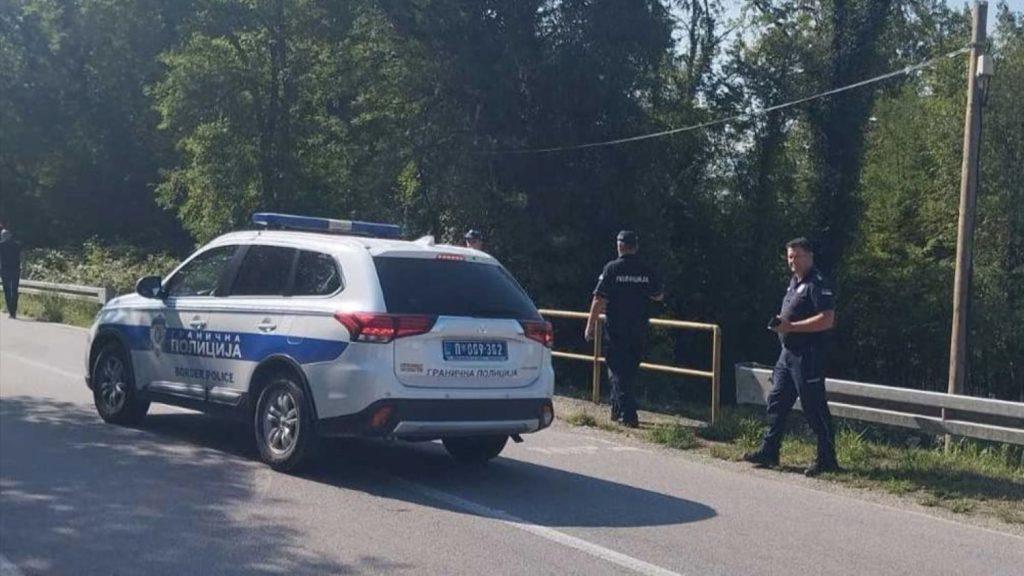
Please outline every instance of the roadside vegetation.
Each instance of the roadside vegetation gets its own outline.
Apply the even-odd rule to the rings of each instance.
[[[39,321],[61,323],[82,327],[89,327],[92,323],[100,308],[100,304],[85,301],[73,300],[56,296],[49,296],[22,294],[19,299],[18,310],[18,318],[31,318]],[[0,307],[6,314],[6,307],[3,303]]]
[[[164,253],[152,253],[136,247],[120,245],[107,246],[93,241],[88,241],[79,247],[64,250],[34,249],[25,252],[22,273],[22,280],[38,280],[57,283],[76,284],[111,288],[116,296],[133,292],[136,281],[143,276],[168,274],[179,261],[177,257]],[[19,298],[19,315],[47,322],[55,322],[87,327],[91,324],[100,307],[98,303],[70,299],[52,295],[23,294]]]
[[[178,257],[163,252],[152,252],[136,246],[103,244],[97,241],[86,241],[80,246],[63,249],[37,249],[27,250],[23,257],[22,279],[108,287],[116,294],[132,293],[139,278],[149,275],[166,275],[181,261]]]

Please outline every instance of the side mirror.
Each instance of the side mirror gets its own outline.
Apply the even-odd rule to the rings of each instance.
[[[146,298],[157,299],[163,299],[161,277],[159,276],[147,276],[140,279],[136,285],[136,292],[140,295]]]

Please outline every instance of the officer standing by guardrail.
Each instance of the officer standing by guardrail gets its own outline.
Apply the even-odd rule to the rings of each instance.
[[[773,384],[767,399],[768,428],[759,449],[744,455],[744,460],[766,468],[777,465],[787,417],[799,395],[804,413],[810,426],[817,436],[817,456],[815,461],[804,473],[809,476],[839,469],[835,453],[834,432],[825,392],[824,375],[827,333],[834,326],[834,293],[814,264],[812,246],[806,238],[798,238],[786,243],[788,264],[793,274],[779,313],[769,322],[769,328],[778,333],[782,349],[772,375]]]
[[[5,302],[9,316],[13,319],[17,317],[18,299],[19,295],[18,291],[19,287],[21,268],[21,246],[16,240],[11,230],[7,229],[5,225],[0,224],[0,282],[2,282]]]
[[[635,378],[646,349],[649,316],[648,303],[652,300],[659,301],[663,300],[662,285],[659,274],[638,259],[638,238],[636,232],[623,230],[617,235],[617,250],[619,258],[606,264],[595,288],[585,333],[586,341],[592,341],[597,323],[602,313],[606,313],[604,340],[611,390],[611,418],[629,427],[638,427],[639,423],[633,389]]]

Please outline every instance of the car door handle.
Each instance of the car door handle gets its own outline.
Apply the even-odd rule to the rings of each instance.
[[[190,325],[193,329],[200,330],[204,329],[207,324],[205,321],[198,319],[193,319],[190,323]]]
[[[277,324],[269,321],[264,321],[257,325],[258,330],[262,332],[271,332],[277,328]]]

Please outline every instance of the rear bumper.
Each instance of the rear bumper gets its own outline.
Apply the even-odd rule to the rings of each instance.
[[[432,439],[450,436],[490,435],[495,434],[511,435],[535,432],[550,425],[554,413],[550,398],[531,399],[489,399],[485,400],[465,399],[381,399],[355,414],[322,419],[317,422],[317,432],[323,436],[367,436],[376,437],[389,436],[412,439]]]

